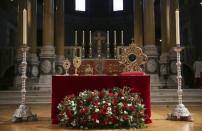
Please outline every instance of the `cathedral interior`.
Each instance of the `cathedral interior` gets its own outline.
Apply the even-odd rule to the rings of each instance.
[[[102,60],[112,60],[116,59],[115,47],[127,46],[131,43],[133,38],[136,44],[141,47],[148,56],[149,60],[143,70],[153,77],[152,87],[157,88],[176,88],[176,84],[174,79],[176,76],[176,55],[172,48],[176,46],[175,29],[175,17],[173,13],[177,7],[176,0],[155,0],[150,3],[143,0],[128,0],[123,2],[123,10],[113,11],[113,0],[86,0],[85,11],[79,11],[75,10],[75,4],[74,0],[64,0],[63,3],[56,1],[47,2],[42,0],[1,0],[0,3],[0,84],[0,90],[14,90],[19,89],[18,85],[20,85],[19,80],[20,73],[19,64],[21,60],[19,52],[19,48],[22,44],[22,12],[25,7],[28,12],[28,41],[27,43],[30,48],[29,53],[27,74],[29,78],[28,83],[35,86],[28,89],[36,89],[43,88],[43,84],[38,83],[49,82],[43,79],[50,78],[46,76],[57,74],[63,74],[64,70],[60,68],[62,61],[66,58],[72,59],[72,48],[78,47],[79,52],[82,52],[82,59],[87,60],[98,60],[97,51],[95,36],[99,33],[105,38],[102,42],[102,47],[100,55]],[[194,76],[193,63],[202,56],[202,41],[201,37],[202,31],[202,16],[201,18],[202,7],[200,0],[179,0],[180,20],[180,32],[181,44],[184,48],[181,54],[183,83],[184,88],[196,88],[194,84]],[[89,47],[91,31],[92,33],[92,56],[90,56]],[[106,36],[109,35],[108,40],[110,45],[105,45],[107,44]],[[114,32],[116,32],[116,42],[114,42]],[[106,52],[107,46],[109,46],[109,52]],[[75,41],[75,33],[78,35]],[[83,38],[83,32],[86,32]],[[100,73],[106,73],[101,71]]]

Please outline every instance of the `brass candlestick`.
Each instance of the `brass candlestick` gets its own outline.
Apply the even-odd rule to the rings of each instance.
[[[80,67],[81,63],[81,57],[76,57],[78,56],[74,57],[73,62],[74,68],[75,66],[75,74],[73,75],[78,75],[78,68]]]
[[[70,61],[66,58],[63,62],[63,67],[65,70],[65,75],[70,75],[68,74],[69,70],[69,69],[71,65]]]

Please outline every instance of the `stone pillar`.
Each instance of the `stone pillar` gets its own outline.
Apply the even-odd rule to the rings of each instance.
[[[142,0],[133,0],[133,8],[134,16],[133,14],[134,22],[134,43],[138,45],[136,46],[143,47],[143,34],[142,19],[142,7],[143,9],[142,4]]]
[[[155,44],[155,26],[154,9],[154,0],[143,0],[143,5],[144,23],[144,51],[148,56],[148,61],[145,66],[146,72],[150,74],[151,78],[151,87],[154,88],[159,87],[159,80],[158,71],[159,67],[158,58],[158,52],[157,48]]]
[[[56,30],[55,37],[56,41],[55,39],[56,45],[56,73],[59,74],[63,74],[64,72],[63,68],[62,64],[63,66],[64,56],[64,0],[57,0],[56,3],[56,13],[55,18],[56,16],[55,20],[56,24],[54,25],[56,26],[55,29]]]
[[[37,0],[27,0],[28,19],[28,43],[30,48],[29,61],[29,79],[27,80],[30,80],[31,84],[30,83],[31,89],[35,89],[35,86],[38,81],[39,71],[39,62],[37,54]]]
[[[176,45],[176,27],[175,12],[177,8],[178,1],[176,0],[170,0],[170,39],[169,52],[170,50],[169,55],[169,66],[170,70],[169,74],[168,83],[170,83],[169,87],[172,88],[177,88],[177,78],[176,80],[177,73],[176,62],[177,60],[176,55],[176,51],[175,53],[174,48]]]
[[[168,75],[169,71],[168,73],[169,55],[170,37],[170,0],[162,0],[160,1],[161,13],[161,40],[162,40],[161,44],[161,48],[160,65],[160,73],[162,85],[162,87],[167,88],[167,83]]]
[[[15,73],[16,77],[15,75],[14,86],[15,84],[14,88],[17,89],[21,89],[21,67],[22,57],[22,53],[21,48],[23,44],[23,9],[26,9],[26,0],[18,0],[17,3],[17,37],[16,35],[17,39],[16,53],[17,57],[16,55],[15,69]]]
[[[44,0],[43,3],[43,45],[41,49],[40,56],[40,75],[39,84],[40,90],[44,90],[49,91],[51,90],[52,80],[52,74],[54,74],[55,70],[55,57],[54,38],[54,1],[52,0]]]

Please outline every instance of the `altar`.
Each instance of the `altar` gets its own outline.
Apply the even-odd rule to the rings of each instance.
[[[108,75],[85,75],[75,76],[69,75],[71,76],[52,76],[52,104],[51,119],[53,124],[57,124],[58,123],[58,119],[57,117],[58,111],[57,107],[58,105],[65,96],[72,94],[76,94],[76,95],[80,92],[87,89],[92,90],[100,90],[104,88],[108,88],[119,87],[127,86],[131,88],[131,90],[135,92],[140,93],[142,100],[143,98],[143,103],[145,106],[145,123],[151,123],[151,118],[150,120],[151,114],[151,110],[150,89],[150,76],[146,75],[134,76],[136,75],[128,76],[124,76],[116,75],[118,76]]]

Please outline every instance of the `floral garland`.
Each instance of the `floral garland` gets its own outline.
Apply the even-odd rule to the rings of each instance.
[[[64,100],[59,103],[58,108],[59,112],[58,117],[60,124],[68,127],[75,128],[85,129],[100,128],[141,128],[145,127],[144,120],[144,105],[141,104],[142,100],[140,98],[139,94],[135,93],[131,93],[130,88],[124,87],[123,89],[119,88],[108,89],[104,89],[101,91],[96,90],[92,91],[87,90],[79,93],[79,96],[71,95],[65,97]]]

